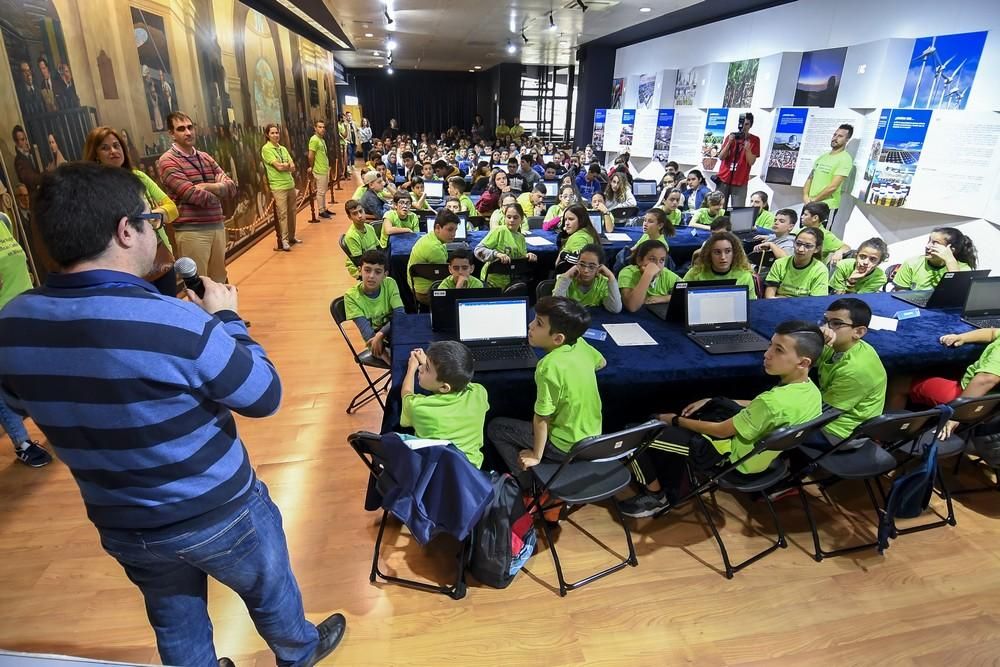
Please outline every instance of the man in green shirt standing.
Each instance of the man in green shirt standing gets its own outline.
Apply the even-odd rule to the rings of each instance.
[[[333,216],[326,206],[326,197],[328,188],[330,168],[327,153],[327,148],[325,138],[325,121],[317,120],[314,124],[314,134],[308,142],[309,173],[315,177],[316,183],[316,196],[315,203],[319,218],[329,219]]]
[[[803,203],[820,202],[826,203],[830,209],[829,220],[831,224],[840,205],[842,187],[853,166],[853,157],[845,150],[846,146],[853,134],[854,128],[849,124],[841,124],[834,133],[831,142],[831,151],[817,158],[814,163],[812,171],[803,186]]]
[[[261,150],[261,156],[264,163],[267,178],[274,200],[277,212],[278,222],[279,248],[287,252],[291,250],[291,244],[301,242],[295,235],[296,195],[293,177],[295,166],[289,151],[279,143],[280,130],[277,124],[270,123],[265,129],[268,140]]]

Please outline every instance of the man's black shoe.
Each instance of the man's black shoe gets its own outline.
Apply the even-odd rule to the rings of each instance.
[[[223,657],[218,659],[218,667],[236,667],[234,661],[227,657]]]
[[[318,663],[335,649],[343,638],[346,628],[346,620],[342,613],[335,613],[329,617],[317,626],[319,634],[319,642],[312,655],[309,660],[304,663],[304,667],[311,667]]]

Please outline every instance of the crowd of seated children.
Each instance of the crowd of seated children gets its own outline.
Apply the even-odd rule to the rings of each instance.
[[[553,291],[554,296],[567,297],[587,307],[603,306],[607,311],[617,314],[621,312],[622,306],[621,294],[614,274],[604,263],[605,257],[602,247],[598,244],[588,244],[581,249],[577,261],[565,272],[557,276]]]
[[[528,327],[528,342],[546,353],[535,368],[536,397],[532,422],[504,417],[492,419],[487,426],[487,438],[523,488],[530,488],[530,468],[543,461],[558,462],[582,439],[602,434],[602,404],[597,385],[596,373],[606,365],[605,359],[582,336],[591,323],[591,315],[584,306],[566,297],[549,296],[538,300],[535,309],[535,317]]]
[[[972,240],[957,229],[950,227],[938,227],[930,232],[923,255],[909,259],[901,264],[892,279],[897,288],[907,290],[927,290],[935,288],[945,273],[975,269],[977,265],[977,252]]]
[[[510,264],[512,260],[526,259],[530,262],[537,262],[537,255],[528,252],[525,238],[521,230],[524,219],[523,211],[518,203],[513,203],[505,209],[506,225],[492,229],[474,250],[475,257],[484,263],[481,275],[485,283],[491,287],[506,288],[511,282],[510,275],[490,271],[491,265],[495,262]]]
[[[387,248],[389,236],[400,234],[416,233],[420,231],[419,217],[410,211],[411,201],[410,195],[405,192],[397,192],[393,199],[393,208],[385,213],[382,225],[379,244],[382,249]]]
[[[750,198],[750,206],[755,208],[759,211],[753,224],[757,227],[767,229],[772,229],[775,217],[769,210],[769,196],[763,191],[755,191]]]
[[[531,189],[517,196],[516,201],[521,205],[526,217],[542,216],[544,212],[544,199],[546,195],[546,188],[544,183],[537,182]]]
[[[345,211],[350,219],[351,223],[344,235],[344,240],[348,255],[345,264],[348,271],[352,278],[359,279],[360,273],[357,263],[366,251],[379,248],[379,240],[372,225],[366,223],[364,210],[359,202],[352,199],[345,202]]]
[[[621,513],[631,517],[647,517],[665,509],[686,494],[687,488],[684,463],[685,456],[694,470],[707,476],[738,461],[751,452],[761,438],[781,427],[802,424],[819,416],[823,410],[820,389],[810,380],[809,373],[820,357],[824,346],[824,336],[817,325],[802,321],[787,321],[778,325],[763,358],[764,372],[779,379],[777,386],[760,394],[752,400],[702,399],[689,404],[679,414],[665,413],[656,417],[666,425],[655,442],[633,461],[633,473],[640,486],[639,493],[621,503]],[[763,452],[742,462],[737,469],[744,474],[762,473],[778,456],[779,452]]]
[[[608,185],[604,194],[604,198],[608,204],[608,208],[612,210],[619,208],[627,208],[636,206],[636,200],[631,187],[627,174],[629,172],[615,171],[609,178]]]
[[[344,299],[346,317],[354,322],[367,344],[367,352],[386,363],[391,363],[389,343],[392,319],[404,312],[398,286],[393,278],[387,276],[386,272],[387,262],[386,255],[380,250],[368,250],[362,254],[360,262],[360,281],[345,292]]]
[[[476,289],[484,287],[484,283],[472,274],[474,268],[472,251],[464,248],[459,248],[449,252],[448,261],[449,275],[440,282],[438,289]]]
[[[701,208],[703,200],[710,192],[703,175],[699,170],[693,168],[688,174],[681,189],[682,197],[682,210],[696,211]]]
[[[618,281],[622,296],[623,307],[630,312],[636,312],[646,304],[669,302],[673,287],[680,279],[676,274],[665,266],[667,258],[667,250],[664,244],[657,240],[647,240],[637,247],[632,264],[623,268],[618,275]]]
[[[421,304],[429,305],[429,292],[432,281],[426,278],[411,275],[410,270],[414,265],[423,264],[432,264],[445,265],[448,261],[448,250],[445,244],[450,243],[454,240],[459,222],[458,218],[452,211],[443,210],[437,214],[430,232],[422,236],[413,246],[407,265],[407,274],[410,287],[416,300]]]
[[[880,238],[874,237],[862,243],[854,257],[841,260],[837,265],[830,279],[830,292],[838,294],[853,294],[870,293],[880,291],[887,283],[886,275],[880,267],[888,258],[888,249],[886,243]]]
[[[706,230],[710,229],[710,224],[717,218],[725,214],[724,205],[725,197],[723,193],[718,191],[713,191],[703,198],[701,206],[693,214],[688,224],[692,227]]]
[[[502,194],[500,207],[495,210],[490,216],[489,221],[489,229],[493,229],[502,226],[506,226],[506,222],[505,211],[507,207],[515,203],[519,203],[518,197],[512,192]],[[526,220],[522,228],[522,232],[527,233],[528,229]],[[525,211],[526,215],[527,218],[527,211]]]
[[[823,243],[824,230],[812,227],[805,227],[796,235],[793,254],[776,260],[765,278],[765,298],[774,298],[810,296],[824,296],[829,294],[829,272],[827,266],[818,259]]]
[[[614,218],[607,205],[603,194],[598,192],[593,195],[589,203],[588,210],[593,211],[598,211],[602,214],[601,216],[603,231],[608,232],[614,231],[615,223]]]
[[[401,426],[412,427],[417,438],[447,440],[454,444],[477,469],[482,467],[485,417],[489,409],[487,390],[481,385],[473,382],[474,364],[472,354],[466,346],[456,341],[439,341],[431,344],[426,351],[419,349],[412,350],[401,388],[402,405],[400,419]],[[415,393],[415,378],[419,373],[419,387],[428,394]]]
[[[561,185],[559,190],[558,201],[547,209],[544,216],[543,226],[543,230],[550,231],[558,226],[562,223],[562,216],[567,209],[576,202],[576,191],[572,185]]]
[[[803,228],[814,228],[821,229],[823,233],[823,244],[818,258],[831,267],[835,266],[851,248],[826,227],[830,211],[829,206],[823,202],[812,202],[804,205],[800,217],[800,222]]]
[[[750,299],[756,299],[756,289],[753,273],[746,256],[741,241],[729,231],[719,231],[713,233],[704,245],[698,257],[682,279],[686,281],[721,280],[736,280],[736,284],[746,286]]]
[[[574,261],[576,256],[583,247],[591,243],[600,244],[601,240],[600,233],[594,228],[586,208],[580,204],[572,204],[563,214],[563,220],[557,242],[560,249],[556,259],[557,268],[564,261]]]

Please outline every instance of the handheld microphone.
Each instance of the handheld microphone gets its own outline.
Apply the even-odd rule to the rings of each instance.
[[[182,280],[186,287],[196,294],[200,298],[204,298],[205,287],[201,279],[198,275],[197,266],[193,259],[186,257],[180,257],[175,261],[174,266],[176,273]]]

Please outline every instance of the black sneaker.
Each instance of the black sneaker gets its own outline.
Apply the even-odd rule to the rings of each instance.
[[[333,217],[331,213],[330,212],[325,210],[317,215],[321,218],[323,218],[328,219]]]
[[[635,496],[619,503],[620,512],[624,515],[633,518],[640,518],[652,516],[661,510],[668,508],[670,505],[664,492],[655,493],[647,492],[641,492]]]
[[[38,443],[30,440],[26,440],[22,448],[15,448],[15,454],[18,460],[30,467],[35,468],[39,468],[49,464],[52,460],[52,456]]]
[[[236,667],[232,659],[227,657],[223,657],[218,659],[218,667]]]
[[[342,639],[346,629],[346,620],[342,613],[335,613],[319,624],[317,628],[319,635],[319,642],[311,657],[303,663],[303,667],[311,667],[330,654],[338,645]]]

